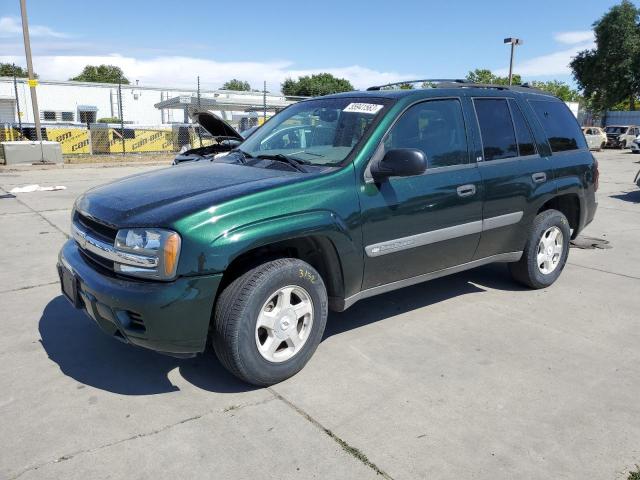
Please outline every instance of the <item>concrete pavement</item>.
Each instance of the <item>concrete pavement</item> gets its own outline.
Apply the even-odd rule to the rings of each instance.
[[[72,199],[88,188],[126,175],[159,167],[75,168],[0,170],[0,319],[0,478],[246,478],[392,478],[396,480],[420,478],[622,479],[640,460],[640,351],[640,191],[632,182],[640,156],[617,151],[599,153],[601,175],[598,216],[583,235],[610,241],[610,249],[572,249],[567,266],[558,282],[547,290],[529,291],[512,282],[504,265],[493,265],[362,301],[342,314],[331,314],[324,339],[310,363],[296,377],[266,390],[247,387],[222,369],[211,351],[191,360],[178,360],[122,344],[104,335],[60,295],[55,266],[58,250],[67,237]],[[68,186],[68,190],[9,195],[10,188],[31,183]]]

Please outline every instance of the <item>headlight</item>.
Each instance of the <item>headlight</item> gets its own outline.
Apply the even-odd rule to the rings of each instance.
[[[168,230],[148,228],[120,229],[116,235],[115,245],[116,250],[150,257],[157,260],[157,266],[148,268],[116,263],[114,265],[117,272],[128,275],[146,278],[164,280],[170,280],[175,278],[181,244],[181,239],[178,233]]]

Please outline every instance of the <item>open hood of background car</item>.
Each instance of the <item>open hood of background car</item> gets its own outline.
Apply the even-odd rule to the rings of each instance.
[[[230,125],[217,115],[207,111],[203,111],[190,114],[193,121],[198,123],[214,137],[225,137],[238,139],[240,141],[244,140],[242,136]]]

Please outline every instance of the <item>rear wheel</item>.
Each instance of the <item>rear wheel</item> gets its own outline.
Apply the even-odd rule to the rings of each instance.
[[[287,379],[302,369],[315,351],[323,335],[327,317],[327,293],[322,279],[315,269],[299,259],[284,258],[265,263],[254,268],[232,281],[219,296],[214,313],[213,347],[220,361],[230,372],[246,382],[261,386],[271,385]]]
[[[546,210],[537,215],[530,230],[529,237],[520,261],[509,264],[511,274],[518,282],[535,289],[544,288],[554,283],[560,275],[565,265],[568,256],[570,235],[570,227],[565,215],[556,210]]]

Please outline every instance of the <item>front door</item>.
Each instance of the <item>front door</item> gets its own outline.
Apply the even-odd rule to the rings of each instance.
[[[476,163],[471,161],[465,118],[459,98],[426,100],[408,108],[386,135],[377,155],[394,148],[418,148],[426,154],[428,166],[425,174],[411,177],[392,177],[380,182],[363,182],[360,193],[365,251],[363,290],[465,263],[471,260],[478,244],[482,222],[482,185]]]

